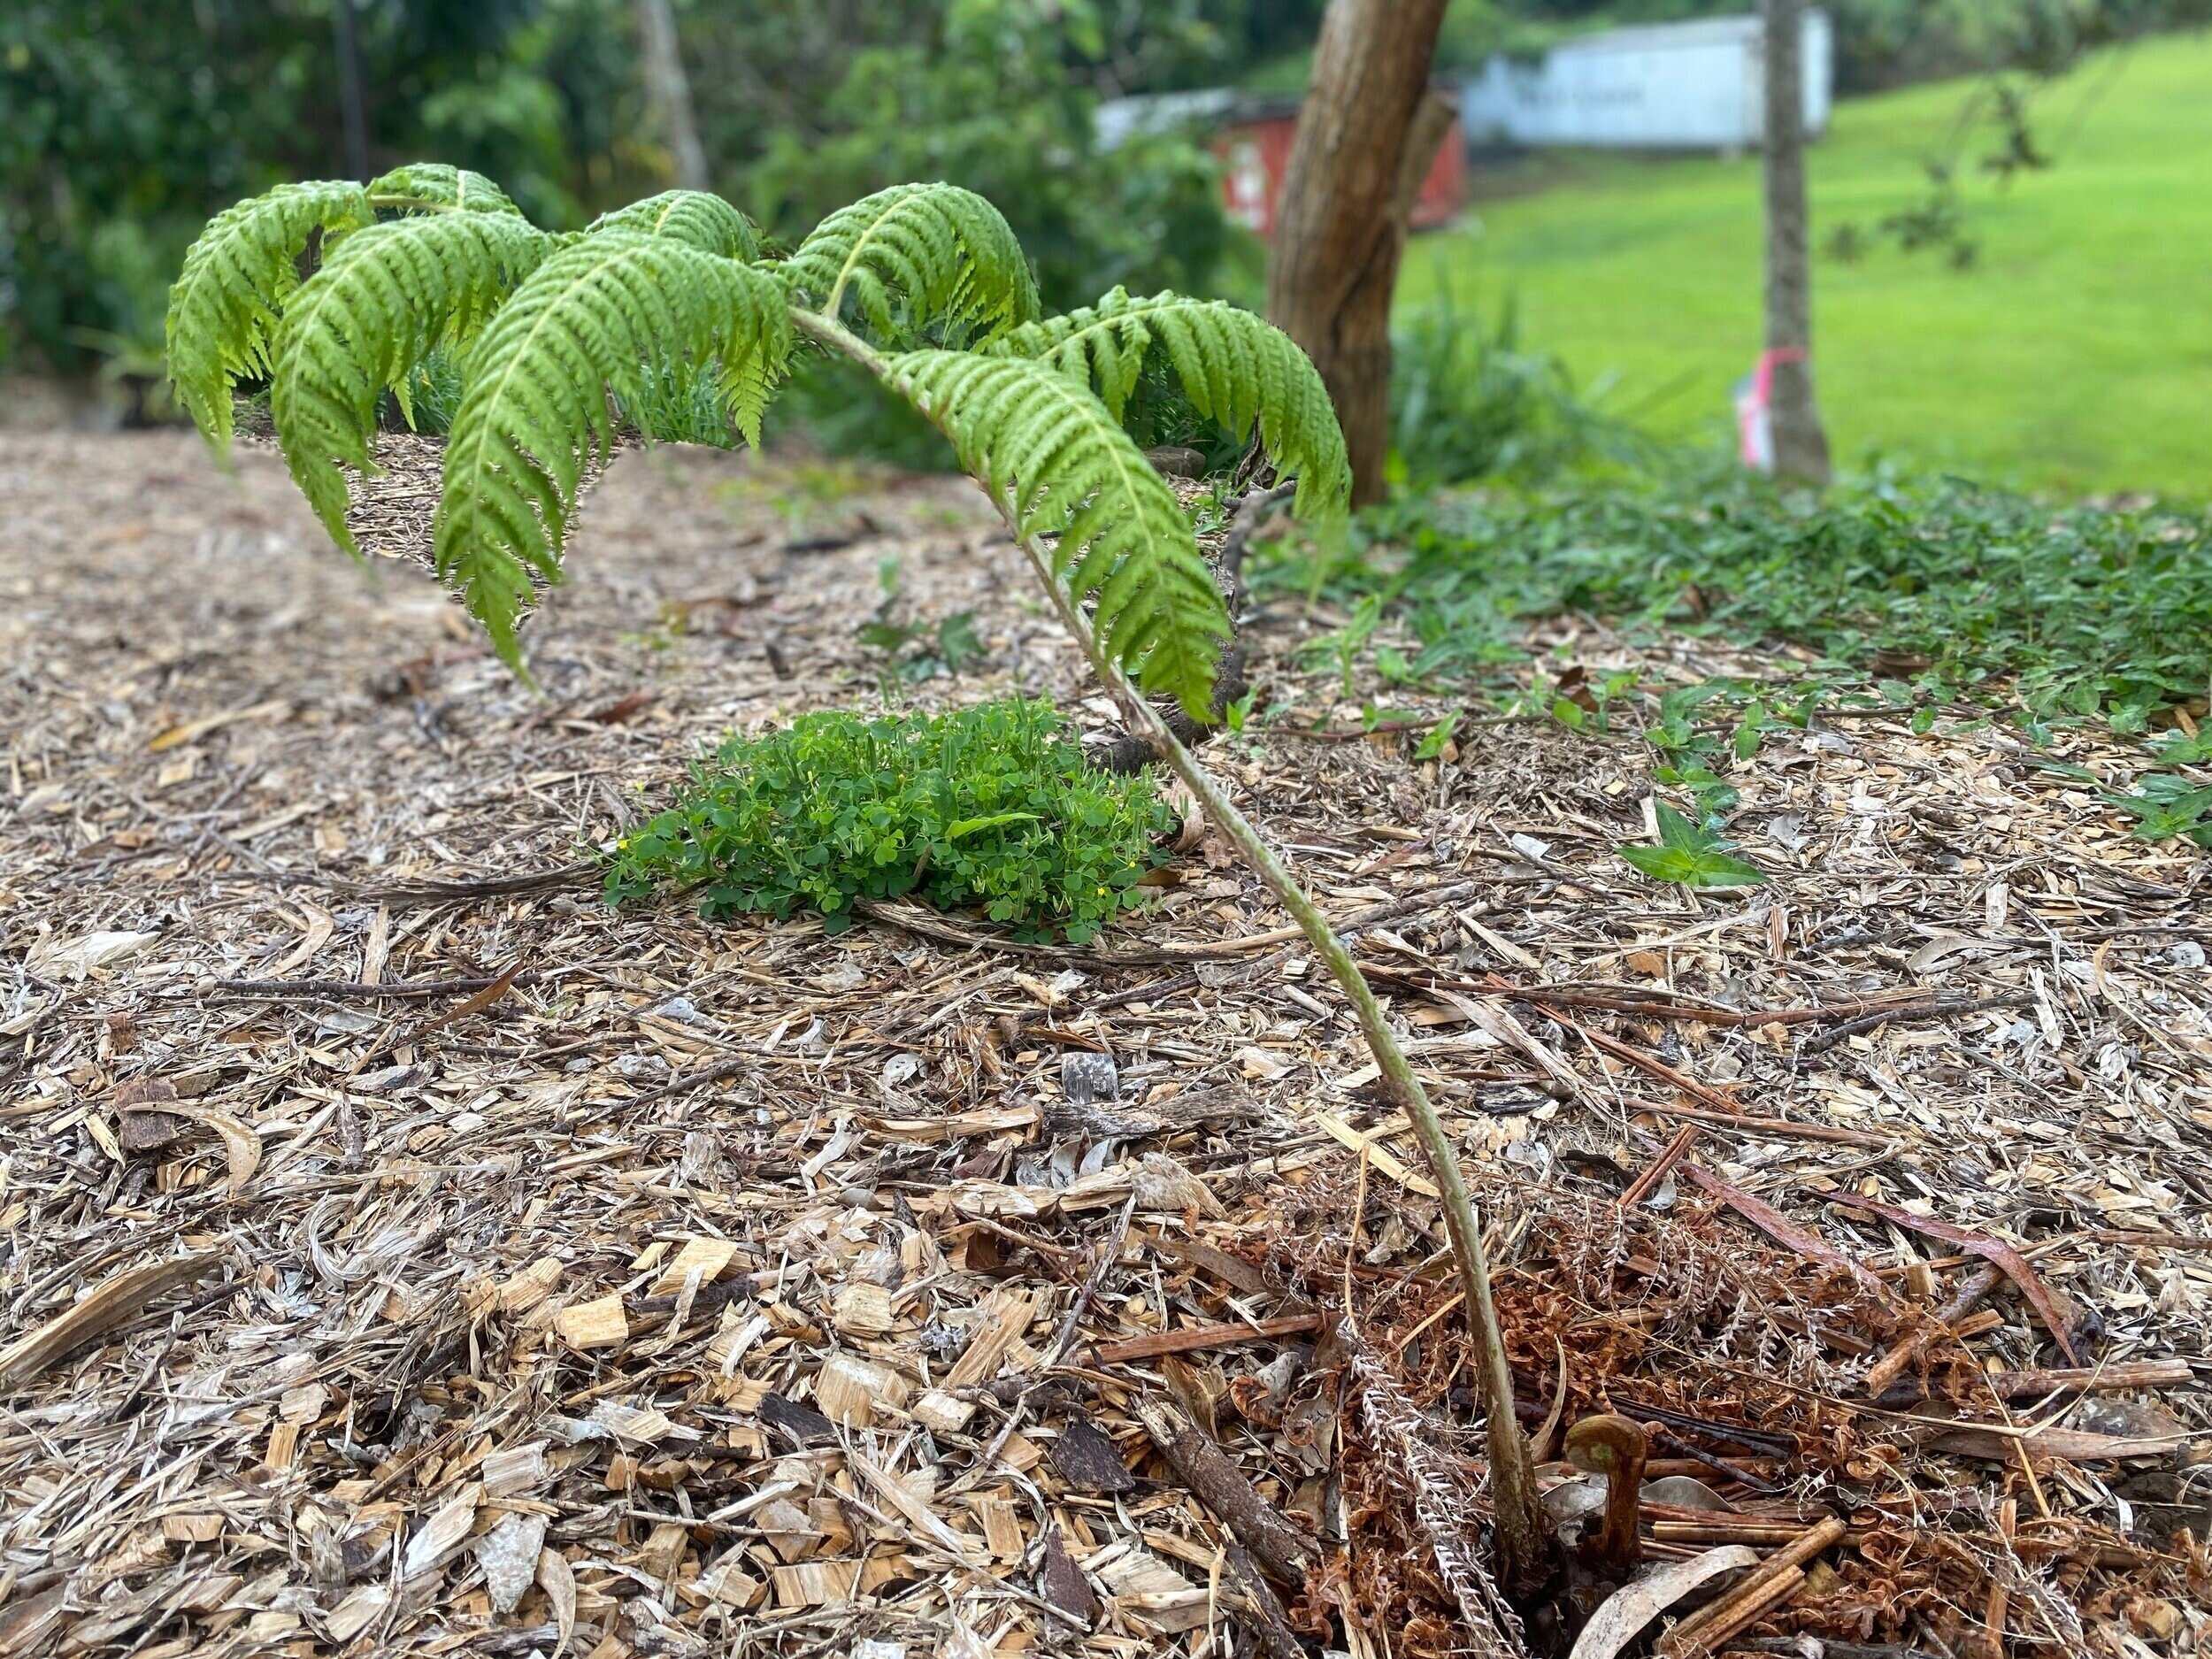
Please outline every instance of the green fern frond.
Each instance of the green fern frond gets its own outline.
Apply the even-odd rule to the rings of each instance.
[[[1164,353],[1197,412],[1224,424],[1240,440],[1256,421],[1266,453],[1280,472],[1297,474],[1299,486],[1293,509],[1302,517],[1335,518],[1345,511],[1352,480],[1342,436],[1326,388],[1307,356],[1290,338],[1252,312],[1218,301],[1194,300],[1168,292],[1133,298],[1118,287],[1093,306],[1028,324],[997,339],[986,349],[996,354],[1038,359],[1095,388],[1118,419],[1137,384],[1147,357],[1156,348]]]
[[[679,189],[668,191],[603,215],[587,228],[587,236],[607,231],[629,231],[674,239],[704,251],[749,262],[759,257],[757,230],[740,211],[721,197],[708,192]]]
[[[406,211],[457,210],[519,216],[520,211],[498,185],[480,173],[440,163],[411,163],[385,173],[365,187],[373,205]]]
[[[231,387],[242,377],[267,373],[271,343],[284,303],[299,285],[298,259],[316,230],[330,234],[369,223],[373,213],[363,186],[348,180],[285,184],[227,209],[211,220],[186,254],[180,276],[172,288],[166,320],[168,372],[180,400],[202,432],[219,446],[227,446],[233,432]]]
[[[879,338],[888,339],[938,322],[989,335],[1029,321],[1039,313],[1035,282],[1017,239],[999,211],[982,196],[957,187],[939,183],[894,186],[828,216],[779,268],[795,293],[834,319],[849,294]]]
[[[612,229],[551,253],[517,289],[472,347],[467,386],[449,434],[434,546],[440,573],[457,584],[506,661],[518,663],[516,622],[531,593],[532,572],[556,580],[566,529],[587,472],[611,447],[615,433],[608,396],[634,403],[648,365],[719,358],[731,419],[757,443],[761,405],[788,357],[793,336],[780,285],[752,265],[706,253],[676,240]]]
[[[1221,641],[1230,633],[1225,605],[1174,495],[1099,397],[1070,376],[1036,361],[957,352],[922,350],[889,358],[889,380],[950,437],[964,465],[1008,505],[1023,537],[1058,535],[1053,552],[1055,572],[1078,600],[1095,595],[1094,621],[1105,650],[1154,693],[1175,695],[1195,718],[1208,718]]]
[[[346,236],[288,304],[274,338],[271,412],[288,465],[303,495],[341,548],[358,551],[343,519],[349,497],[344,467],[367,472],[379,395],[388,386],[397,393],[411,426],[414,414],[407,403],[409,373],[437,346],[461,346],[478,334],[511,290],[546,257],[550,239],[518,215],[488,210],[409,216],[362,228]]]

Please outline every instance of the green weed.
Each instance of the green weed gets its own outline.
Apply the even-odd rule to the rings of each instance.
[[[1650,879],[1696,887],[1758,885],[1770,879],[1763,872],[1725,850],[1732,845],[1711,829],[1694,823],[1668,804],[1655,803],[1660,841],[1658,846],[1624,845],[1616,849],[1624,859]]]
[[[1086,941],[1138,897],[1141,877],[1165,858],[1156,843],[1179,826],[1148,777],[1115,777],[1087,766],[1072,732],[1047,701],[1004,700],[932,717],[815,712],[762,738],[733,738],[695,772],[674,804],[625,840],[607,864],[606,893],[613,903],[672,888],[700,889],[704,913],[820,911],[829,933],[849,926],[855,900],[915,896],[942,910],[973,906],[1024,938]]]

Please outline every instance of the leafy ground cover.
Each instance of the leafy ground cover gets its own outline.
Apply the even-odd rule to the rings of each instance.
[[[1386,665],[1398,677],[1461,672],[1517,658],[1517,625],[1567,611],[1811,649],[1810,670],[1870,678],[1892,695],[1936,699],[1998,691],[2039,717],[2104,714],[2124,730],[2142,730],[2158,709],[2203,697],[2212,673],[2212,523],[2193,512],[2054,506],[1944,477],[1878,476],[1816,502],[1729,469],[1542,489],[1409,498],[1366,519],[1347,547],[1278,565],[1271,579],[1407,606],[1424,649],[1410,663]]]
[[[1839,104],[1830,134],[1808,152],[1816,245],[1926,202],[1925,157],[1957,154],[1957,203],[1981,251],[1971,269],[1953,269],[1938,251],[1902,252],[1889,240],[1847,261],[1823,253],[1814,273],[1820,394],[1839,457],[1854,462],[1878,449],[2021,486],[2071,490],[2154,489],[2194,498],[2212,491],[2212,461],[2201,418],[2212,357],[2212,310],[2203,303],[2203,273],[2212,255],[2212,110],[2200,95],[2212,73],[2212,37],[2154,39],[2101,55],[2038,96],[2037,131],[2056,165],[2005,185],[1978,165],[1998,142],[1991,128],[1956,129],[1971,86],[1950,82]],[[1760,344],[1759,194],[1757,157],[1672,159],[1555,155],[1527,165],[1478,167],[1478,188],[1491,191],[1463,232],[1423,240],[1409,250],[1401,300],[1416,306],[1446,285],[1490,307],[1515,296],[1525,333],[1587,378],[1617,372],[1624,396],[1660,399],[1650,418],[1663,434],[1704,434],[1725,426],[1732,383],[1747,373]]]
[[[1087,766],[1072,731],[1047,700],[1007,699],[940,714],[887,713],[872,718],[841,710],[808,712],[778,731],[727,740],[670,808],[624,840],[607,872],[610,898],[641,897],[668,887],[702,887],[703,911],[720,918],[758,910],[786,919],[797,909],[819,910],[833,934],[851,926],[855,902],[918,895],[942,910],[971,906],[1028,939],[1058,933],[1082,943],[1130,902],[1180,822],[1147,775],[1119,777]]]
[[[2004,718],[2045,744],[2055,726],[2090,722],[2149,741],[2143,782],[2109,796],[2152,839],[2212,834],[2212,796],[2177,771],[2208,757],[2195,725],[2212,684],[2212,526],[2200,514],[2156,509],[2060,508],[1946,477],[1877,476],[1817,498],[1785,492],[1732,469],[1658,470],[1640,476],[1540,488],[1409,496],[1362,519],[1348,543],[1281,553],[1258,577],[1262,591],[1298,591],[1342,605],[1344,623],[1308,648],[1309,657],[1334,660],[1347,687],[1365,669],[1409,702],[1448,684],[1486,692],[1499,709],[1549,715],[1574,730],[1640,729],[1654,753],[1659,783],[1685,790],[1714,831],[1736,803],[1722,774],[1776,729],[1805,727],[1822,711],[1894,709],[1924,733],[1939,722]],[[1558,659],[1527,680],[1529,625],[1566,615],[1601,618],[1647,641],[1666,631],[1785,650],[1768,676],[1660,687]],[[1450,723],[1431,726],[1423,746],[1434,754],[1454,733]],[[1385,623],[1394,617],[1410,640],[1394,643]],[[1371,724],[1393,718],[1371,700]]]

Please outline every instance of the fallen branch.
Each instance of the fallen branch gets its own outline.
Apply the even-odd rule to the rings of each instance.
[[[1863,1382],[1869,1398],[1878,1398],[1923,1354],[1931,1343],[1950,1333],[2004,1278],[2000,1269],[1989,1265],[1960,1286],[1949,1302],[1929,1320],[1896,1344],[1870,1369]]]
[[[2117,1362],[2102,1367],[2032,1369],[1978,1373],[1977,1381],[1997,1397],[2003,1400],[2032,1399],[2057,1393],[2093,1393],[2139,1388],[2150,1389],[2188,1385],[2195,1380],[2194,1366],[2185,1359]],[[1882,1396],[1886,1402],[1894,1401],[1898,1390],[1889,1390]],[[1909,1397],[1917,1397],[1920,1391],[1916,1387]]]
[[[1678,1623],[1660,1640],[1655,1649],[1665,1659],[1685,1659],[1718,1652],[1730,1640],[1763,1614],[1791,1598],[1805,1581],[1804,1564],[1847,1536],[1843,1521],[1831,1517],[1800,1535],[1795,1540],[1763,1563],[1757,1570],[1725,1594]]]
[[[1317,1312],[1285,1316],[1253,1322],[1237,1321],[1160,1332],[1099,1344],[1090,1351],[1093,1363],[1102,1365],[1138,1362],[1156,1357],[1232,1346],[1242,1342],[1319,1331],[1326,1325],[1326,1316]]]
[[[1693,1121],[1683,1125],[1648,1165],[1623,1193],[1619,1201],[1624,1209],[1632,1209],[1645,1201],[1693,1147],[1700,1133],[1700,1126]]]
[[[1638,1102],[1636,1109],[1777,1137],[1821,1141],[1893,1152],[1896,1139],[1866,1132],[1760,1117],[1738,1111],[1731,1099],[1631,1044],[1553,1012],[1561,1024],[1600,1049],[1628,1061],[1709,1105],[1703,1110],[1674,1103]],[[1487,988],[1493,992],[1536,1001],[1501,979]],[[1464,994],[1433,988],[1463,1013],[1471,1007]]]
[[[1875,1010],[1843,1023],[1800,1044],[1797,1052],[1801,1056],[1824,1052],[1851,1038],[1879,1028],[1891,1021],[1941,1018],[2003,1008],[2033,1007],[2034,998],[2028,993],[2008,993],[1996,995],[1965,999],[1939,999]]]
[[[1164,1401],[1149,1397],[1135,1402],[1134,1412],[1179,1480],[1221,1520],[1269,1575],[1287,1586],[1302,1587],[1308,1572],[1322,1561],[1319,1543],[1261,1498],[1240,1468],[1212,1439]]]

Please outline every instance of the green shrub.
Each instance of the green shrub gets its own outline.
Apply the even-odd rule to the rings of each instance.
[[[1392,328],[1393,367],[1390,393],[1394,472],[1418,488],[1499,476],[1539,482],[1580,466],[1647,459],[1653,448],[1625,419],[1606,409],[1609,386],[1578,389],[1559,358],[1523,345],[1516,307],[1509,298],[1493,322],[1458,294],[1440,265],[1434,297],[1401,313]]]
[[[762,738],[734,738],[699,767],[677,803],[624,841],[607,870],[607,895],[615,902],[672,887],[703,887],[703,911],[712,916],[764,910],[781,919],[802,909],[819,910],[833,933],[849,925],[854,901],[916,895],[943,910],[972,905],[1028,939],[1060,934],[1081,943],[1135,898],[1141,876],[1164,859],[1154,839],[1171,833],[1179,821],[1147,778],[1114,776],[1087,766],[1072,733],[1048,702],[1012,699],[934,716],[812,712]]]

